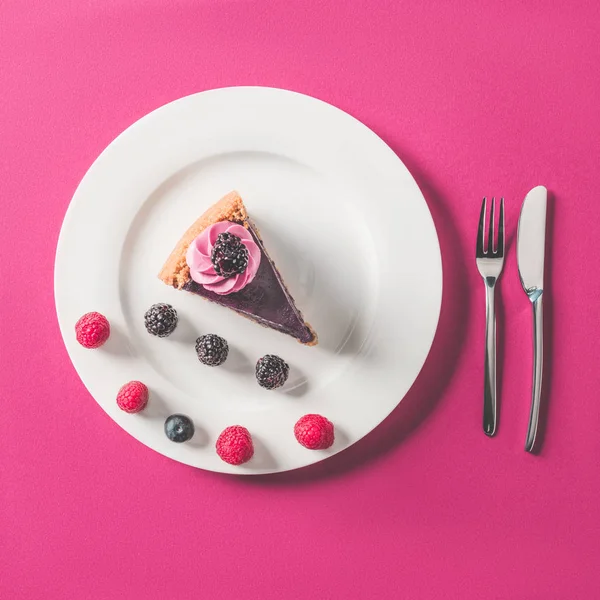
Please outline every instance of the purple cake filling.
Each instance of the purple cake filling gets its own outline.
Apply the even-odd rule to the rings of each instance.
[[[183,285],[183,289],[206,298],[216,303],[234,310],[243,315],[259,323],[295,337],[303,343],[310,343],[314,338],[314,334],[306,325],[276,269],[265,251],[264,246],[252,224],[249,222],[249,230],[255,242],[259,246],[261,253],[261,259],[259,268],[253,281],[241,290],[227,295],[220,295],[206,289],[201,285],[192,280]]]

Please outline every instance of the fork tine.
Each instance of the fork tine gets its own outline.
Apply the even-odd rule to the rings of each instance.
[[[486,208],[486,197],[484,197],[482,203],[479,222],[478,228],[477,243],[476,252],[477,256],[482,256],[484,253],[484,228]]]
[[[504,198],[502,197],[500,201],[499,222],[498,236],[497,249],[498,254],[502,257],[504,252],[504,206]]]
[[[492,256],[493,252],[494,232],[495,203],[495,197],[493,197],[491,202],[490,211],[489,224],[488,235],[487,254]]]

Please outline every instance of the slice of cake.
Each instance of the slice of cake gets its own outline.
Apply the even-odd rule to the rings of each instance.
[[[305,345],[317,345],[317,335],[303,317],[296,305],[273,261],[268,254],[255,226],[249,218],[241,197],[235,191],[228,194],[207,210],[185,233],[179,241],[160,272],[159,278],[168,285],[191,292],[230,309],[262,325],[292,336]]]

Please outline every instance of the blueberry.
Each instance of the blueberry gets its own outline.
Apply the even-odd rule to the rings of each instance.
[[[170,440],[174,442],[181,443],[187,441],[193,437],[195,430],[192,420],[187,416],[179,414],[175,414],[170,416],[166,419],[164,427],[165,433]]]

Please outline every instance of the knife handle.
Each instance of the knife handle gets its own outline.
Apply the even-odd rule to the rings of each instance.
[[[486,280],[486,332],[484,376],[484,396],[483,427],[485,434],[491,437],[496,434],[496,328],[495,305],[495,278],[492,283]]]
[[[525,449],[528,452],[533,452],[535,443],[538,426],[542,384],[543,362],[543,314],[542,293],[532,301],[533,309],[533,330],[534,346],[533,367],[532,400],[528,428]]]

